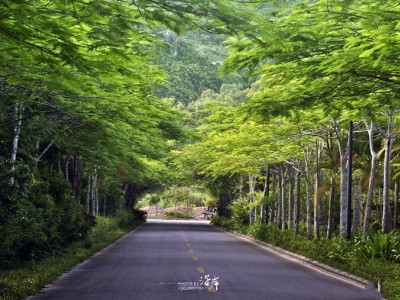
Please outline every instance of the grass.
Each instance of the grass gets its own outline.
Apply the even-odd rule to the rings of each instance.
[[[141,221],[132,219],[125,215],[121,215],[113,218],[103,217],[98,217],[96,226],[92,231],[88,239],[71,245],[61,256],[51,257],[39,262],[31,262],[30,264],[14,269],[0,271],[0,299],[5,300],[23,299],[29,296],[37,293],[47,284],[51,283],[63,273],[69,270],[79,263],[87,259],[97,252],[131,231],[142,223]]]

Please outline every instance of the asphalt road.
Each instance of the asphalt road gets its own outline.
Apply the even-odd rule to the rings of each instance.
[[[37,295],[29,298],[33,300],[46,299],[138,299],[142,300],[171,299],[209,299],[228,300],[285,299],[353,299],[380,299],[379,295],[370,288],[363,288],[327,275],[285,258],[216,228],[202,221],[163,221],[149,220],[146,224],[100,252],[64,275]]]

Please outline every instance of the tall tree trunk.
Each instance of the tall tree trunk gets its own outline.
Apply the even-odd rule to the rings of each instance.
[[[239,184],[239,198],[241,198],[242,200],[243,196],[243,188],[244,184],[243,175],[240,175]]]
[[[364,217],[363,232],[363,238],[365,239],[368,235],[370,225],[372,205],[373,200],[375,183],[376,169],[377,154],[374,149],[373,142],[374,144],[374,129],[375,125],[371,120],[370,126],[366,120],[363,121],[367,129],[369,138],[369,145],[371,157],[371,162],[369,179],[367,195],[365,207]]]
[[[295,234],[298,234],[299,229],[300,213],[300,208],[301,190],[300,191],[301,184],[300,180],[301,178],[301,174],[300,172],[296,172],[295,179],[295,195],[294,202],[295,200],[294,207],[295,211],[294,212],[294,230]]]
[[[120,209],[126,209],[126,198],[128,187],[130,185],[126,184],[123,187],[123,193],[121,197],[121,202]]]
[[[387,233],[391,230],[392,220],[391,216],[390,199],[390,168],[392,145],[393,140],[394,142],[394,137],[392,136],[393,132],[393,110],[388,115],[388,121],[387,128],[386,132],[380,131],[384,138],[385,144],[384,166],[383,175],[383,204],[382,227],[382,232]]]
[[[347,219],[346,234],[346,238],[349,239],[351,238],[351,220],[352,214],[351,210],[352,200],[352,181],[353,175],[352,173],[353,165],[353,123],[351,120],[349,126],[348,145],[348,149],[347,153],[348,153],[347,175],[347,208]]]
[[[255,185],[256,183],[255,176],[254,176],[250,174],[248,175],[249,193],[249,202],[253,203],[254,205],[255,199]],[[250,224],[254,224],[256,221],[256,208],[252,205],[249,216],[249,222]]]
[[[286,210],[287,210],[286,205],[286,196],[287,170],[288,170],[286,166],[281,164],[280,169],[280,174],[281,178],[280,191],[281,211],[281,228],[282,230],[286,229],[287,225]]]
[[[288,190],[288,229],[291,230],[292,230],[293,224],[293,215],[294,209],[293,205],[294,201],[294,183],[293,172],[293,168],[292,168],[288,166],[288,185],[289,183]]]
[[[10,171],[11,175],[10,180],[10,184],[13,185],[14,183],[14,178],[13,173],[15,170],[16,160],[18,151],[20,135],[22,124],[22,116],[24,109],[22,105],[18,103],[15,106],[15,113],[16,123],[14,127],[14,133],[11,152],[11,166]]]
[[[95,204],[96,202],[96,215],[100,214],[99,213],[100,205],[100,197],[99,192],[100,180],[99,175],[100,174],[96,173],[96,188],[95,190],[96,200]]]
[[[390,165],[391,151],[392,145],[391,147],[392,142],[389,136],[385,141],[385,148],[384,165],[384,169],[383,195],[383,206],[382,227],[382,231],[387,234],[391,229],[391,225],[392,221],[391,217],[390,198]]]
[[[330,185],[329,202],[328,215],[327,234],[327,238],[330,239],[332,238],[333,229],[334,221],[333,223],[334,210],[335,190],[335,176],[333,172],[331,172],[330,179]]]
[[[321,185],[321,178],[319,162],[320,161],[321,149],[322,149],[320,144],[319,141],[316,141],[316,167],[314,179],[314,237],[317,241],[320,237],[320,220],[319,216],[320,212],[320,199],[318,191]]]
[[[90,214],[90,210],[91,196],[91,190],[92,174],[93,173],[89,172],[88,177],[86,199],[86,213],[89,214]]]
[[[91,191],[92,209],[92,214],[95,215],[98,213],[98,202],[97,185],[98,175],[96,169],[95,171],[92,175]]]
[[[276,205],[275,201],[272,201],[271,204],[271,222],[273,222],[277,223],[276,216]],[[276,173],[274,170],[272,173],[272,193],[275,198],[277,187]]]
[[[277,209],[277,213],[276,217],[277,221],[277,226],[278,228],[282,228],[282,178],[283,176],[281,168],[279,166],[278,171],[278,186]]]
[[[341,171],[340,184],[340,234],[341,236],[345,236],[347,231],[347,212],[348,208],[347,197],[348,197],[347,192],[347,183],[348,179],[347,168],[347,155],[344,154],[346,153],[341,152],[340,159],[340,167]]]
[[[307,225],[307,238],[310,239],[312,238],[312,220],[311,199],[311,173],[310,169],[311,153],[310,149],[307,147],[304,152],[305,160],[305,172],[306,192],[306,211],[307,217],[306,215]]]
[[[332,238],[334,223],[334,203],[336,195],[335,194],[335,178],[336,160],[335,151],[334,153],[333,135],[332,131],[333,130],[329,131],[328,137],[326,140],[326,148],[328,151],[329,156],[331,161],[330,180],[330,185],[329,200],[328,209],[327,232],[327,238],[330,239]]]
[[[341,236],[346,236],[347,228],[348,194],[347,191],[348,191],[347,187],[348,181],[347,167],[348,159],[347,151],[345,148],[345,144],[343,141],[340,131],[339,124],[334,120],[331,122],[336,133],[336,137],[338,142],[338,146],[340,155],[340,174],[341,172],[340,181],[340,228],[339,228]]]
[[[69,181],[69,158],[67,155],[65,161],[64,175],[66,180]]]
[[[270,166],[267,167],[267,168],[264,186],[263,195],[264,211],[262,221],[262,223],[268,223],[269,221],[269,208],[270,206],[268,202],[266,203],[264,202],[269,201],[270,189]]]

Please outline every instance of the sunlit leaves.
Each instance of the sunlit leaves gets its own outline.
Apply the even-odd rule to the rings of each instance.
[[[123,165],[126,181],[141,181],[152,178],[160,182],[160,175],[164,174],[163,159],[168,150],[165,141],[181,137],[181,115],[172,109],[171,103],[152,97],[153,89],[166,78],[155,66],[157,39],[146,26],[148,22],[136,7],[125,1],[3,1],[0,5],[0,45],[1,57],[0,80],[7,88],[0,91],[20,91],[12,96],[32,115],[40,115],[33,124],[28,115],[23,125],[30,129],[32,143],[47,144],[55,139],[57,147],[70,155],[77,152],[82,161],[104,172],[115,172],[116,166]],[[13,126],[13,120],[9,117],[1,125]],[[42,130],[40,126],[47,126],[53,130]],[[28,139],[25,135],[23,131],[22,140]]]

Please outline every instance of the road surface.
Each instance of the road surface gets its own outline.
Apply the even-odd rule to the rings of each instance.
[[[377,293],[370,288],[363,288],[332,277],[285,258],[216,228],[203,221],[173,221],[149,220],[146,224],[95,255],[90,259],[68,272],[37,295],[28,298],[32,300],[47,299],[97,299],[138,299],[142,300],[171,299],[211,299],[226,300],[289,299],[341,299],[381,299]]]

